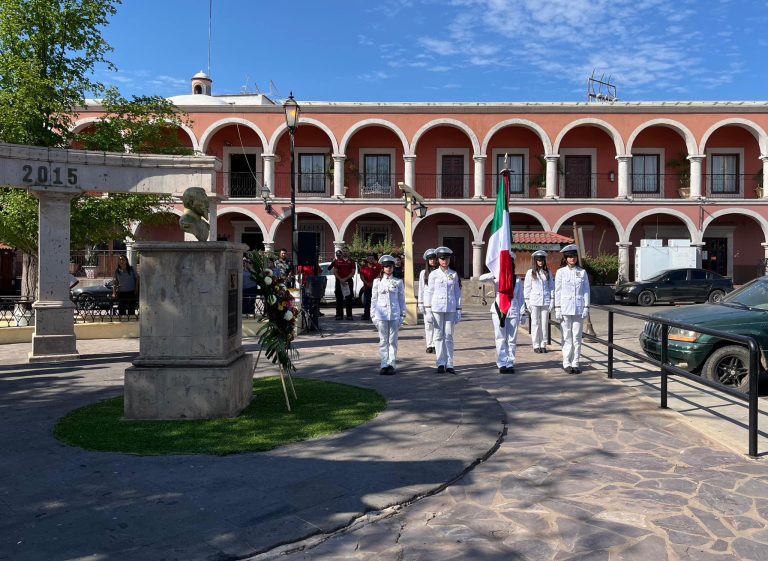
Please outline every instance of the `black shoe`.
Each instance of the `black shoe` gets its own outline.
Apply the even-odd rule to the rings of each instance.
[[[534,352],[536,353],[540,353],[541,352],[539,348],[534,348]]]
[[[441,365],[440,364],[437,368],[437,373],[440,374],[447,372],[445,366]]]
[[[506,367],[506,372],[510,374],[515,373],[515,369],[514,366],[508,366],[510,367]]]
[[[335,319],[337,321],[343,320],[343,317],[341,316],[336,316]]]
[[[396,370],[392,365],[389,365],[387,366],[388,374],[391,375],[395,374]]]
[[[386,375],[388,374],[388,370],[387,367],[382,367],[380,370],[379,374],[382,375]]]
[[[570,373],[575,374],[579,374],[582,372],[580,368],[576,367],[572,367],[571,370],[572,372]]]
[[[564,372],[565,372],[571,375],[572,371],[571,367],[563,367]]]
[[[500,367],[498,370],[500,374],[506,374],[508,371],[509,370],[505,367]]]
[[[546,348],[542,347],[541,349],[540,347],[540,352],[542,353],[546,353],[548,352]]]
[[[355,320],[353,316],[348,316],[347,315],[346,320],[351,321]]]
[[[455,371],[453,367],[446,368],[446,372],[451,374],[455,374]]]
[[[427,349],[427,353],[434,354],[435,354],[435,347],[428,347]]]

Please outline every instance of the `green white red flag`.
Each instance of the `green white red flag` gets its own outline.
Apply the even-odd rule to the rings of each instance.
[[[514,293],[515,280],[514,275],[514,264],[510,253],[512,240],[512,234],[510,226],[508,205],[509,189],[509,170],[504,170],[500,174],[496,205],[490,238],[486,255],[486,266],[498,282],[499,301],[498,306],[502,315],[506,316],[511,306]]]

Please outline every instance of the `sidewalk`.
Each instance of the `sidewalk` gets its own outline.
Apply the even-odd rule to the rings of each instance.
[[[432,355],[423,355],[421,327],[407,327],[401,334],[399,375],[392,377],[377,376],[376,335],[369,323],[324,321],[328,337],[302,337],[299,375],[355,383],[378,389],[389,399],[389,408],[373,422],[338,435],[269,452],[219,458],[188,456],[157,458],[86,452],[58,444],[49,432],[57,419],[68,410],[121,393],[122,372],[137,349],[136,340],[78,342],[83,362],[46,366],[22,364],[28,345],[0,345],[0,445],[6,453],[0,468],[0,559],[94,561],[271,559],[310,560],[404,559],[649,560],[768,560],[768,465],[727,449],[619,381],[606,381],[600,364],[589,366],[581,376],[567,376],[560,368],[560,353],[533,354],[526,333],[521,333],[516,375],[499,375],[494,365],[489,312],[474,310],[457,328],[457,376],[435,376]],[[405,502],[409,504],[358,518],[363,512]],[[505,416],[508,430],[497,445]],[[745,430],[734,437],[746,444]]]

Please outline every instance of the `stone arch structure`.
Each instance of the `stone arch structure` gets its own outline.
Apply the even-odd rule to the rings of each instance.
[[[697,154],[697,145],[695,137],[688,127],[677,121],[672,119],[662,118],[647,121],[638,126],[631,134],[627,142],[626,149],[626,153],[630,154],[635,141],[641,132],[653,126],[663,126],[676,131],[682,136],[685,142],[688,154]]]
[[[316,119],[304,117],[301,117],[300,125],[305,125],[307,124],[315,126],[325,132],[331,142],[334,155],[335,154],[339,153],[339,144],[332,130],[324,123]],[[286,123],[282,123],[273,133],[267,144],[265,144],[268,153],[275,153],[280,137],[288,130]]]
[[[706,231],[708,226],[717,219],[723,216],[730,215],[746,216],[754,219],[760,227],[763,233],[764,238],[763,242],[768,243],[768,221],[761,215],[754,210],[743,208],[725,208],[717,211],[707,216],[703,222],[701,232],[702,236]]]
[[[405,227],[401,217],[389,210],[372,206],[371,208],[360,209],[350,214],[339,228],[339,235],[341,236],[336,239],[340,240],[345,239],[345,236],[349,227],[355,219],[359,218],[372,213],[380,214],[391,218],[400,229],[403,239],[405,239]]]
[[[326,213],[311,207],[296,207],[296,214],[304,213],[316,216],[324,220],[332,230],[335,240],[341,240],[340,233],[334,221]],[[290,211],[286,211],[275,220],[265,235],[265,243],[274,242],[275,235],[279,227],[285,220],[291,216]]]
[[[488,145],[495,134],[505,128],[513,126],[518,126],[526,128],[532,131],[538,136],[542,143],[546,154],[552,153],[552,143],[547,133],[541,126],[534,122],[526,119],[515,118],[503,121],[493,126],[488,132],[482,142],[480,154],[486,154]]]
[[[431,217],[440,214],[446,214],[458,217],[463,221],[464,221],[469,228],[472,235],[473,241],[482,241],[480,234],[473,220],[466,214],[454,208],[446,207],[437,207],[429,206],[429,216]],[[416,222],[413,229],[415,231],[422,222]]]
[[[250,121],[236,117],[228,117],[215,122],[208,127],[202,135],[200,141],[200,145],[201,151],[205,153],[208,149],[208,146],[215,133],[228,126],[233,125],[243,126],[255,133],[261,141],[264,148],[268,145],[267,138],[260,128]]]
[[[255,213],[248,209],[239,206],[219,205],[217,213],[217,217],[221,217],[230,214],[240,214],[246,216],[255,222],[260,229],[265,240],[266,240],[269,230],[260,218]]]
[[[620,242],[629,242],[631,234],[635,226],[646,217],[660,214],[672,216],[681,220],[687,226],[691,239],[691,243],[701,243],[702,234],[698,229],[691,218],[680,211],[675,209],[662,207],[644,211],[635,216],[628,224],[626,228],[620,237]]]
[[[553,148],[553,153],[557,154],[564,137],[568,132],[578,127],[586,125],[593,126],[599,128],[608,134],[613,139],[616,152],[616,154],[624,154],[625,152],[623,139],[617,129],[612,125],[601,119],[587,118],[583,118],[572,122],[566,125],[557,135]]]
[[[340,153],[345,154],[348,142],[355,133],[367,127],[374,126],[380,126],[389,129],[397,135],[402,144],[404,153],[408,155],[410,147],[406,136],[400,128],[390,121],[382,119],[377,119],[373,118],[360,121],[354,124],[346,131],[339,144]]]
[[[700,154],[704,154],[707,142],[712,134],[717,130],[725,126],[733,125],[738,126],[750,132],[758,142],[761,154],[768,154],[768,136],[763,128],[752,121],[740,118],[730,118],[719,121],[711,126],[704,134],[701,139],[698,149]]]
[[[413,155],[415,154],[419,140],[425,133],[434,128],[441,126],[450,126],[462,130],[470,140],[473,148],[474,154],[480,155],[480,144],[478,139],[471,127],[459,120],[448,118],[441,118],[430,121],[422,126],[415,134],[412,140],[410,149]]]
[[[509,213],[523,214],[535,218],[541,225],[544,231],[550,231],[550,227],[548,221],[538,212],[529,208],[523,207],[509,207]],[[491,213],[482,223],[479,228],[480,240],[473,240],[476,241],[482,241],[482,237],[488,226],[493,220],[493,213]]]
[[[625,236],[625,230],[618,218],[611,213],[602,209],[586,207],[584,208],[573,210],[560,217],[551,230],[557,233],[569,219],[580,214],[593,214],[601,216],[609,220],[616,230],[620,241],[623,241]]]
[[[183,124],[173,124],[174,127],[177,127],[184,131],[191,141],[193,152],[198,153],[202,152],[197,138],[193,130],[188,126]],[[88,117],[76,121],[70,130],[73,133],[78,133],[92,124],[100,121],[102,117]]]

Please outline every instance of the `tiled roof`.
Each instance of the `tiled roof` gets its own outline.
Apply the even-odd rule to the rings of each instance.
[[[13,248],[5,244],[1,243],[0,244],[0,250],[9,250],[13,249]]]
[[[513,231],[513,243],[518,244],[570,244],[574,242],[573,238],[566,237],[550,231]]]

